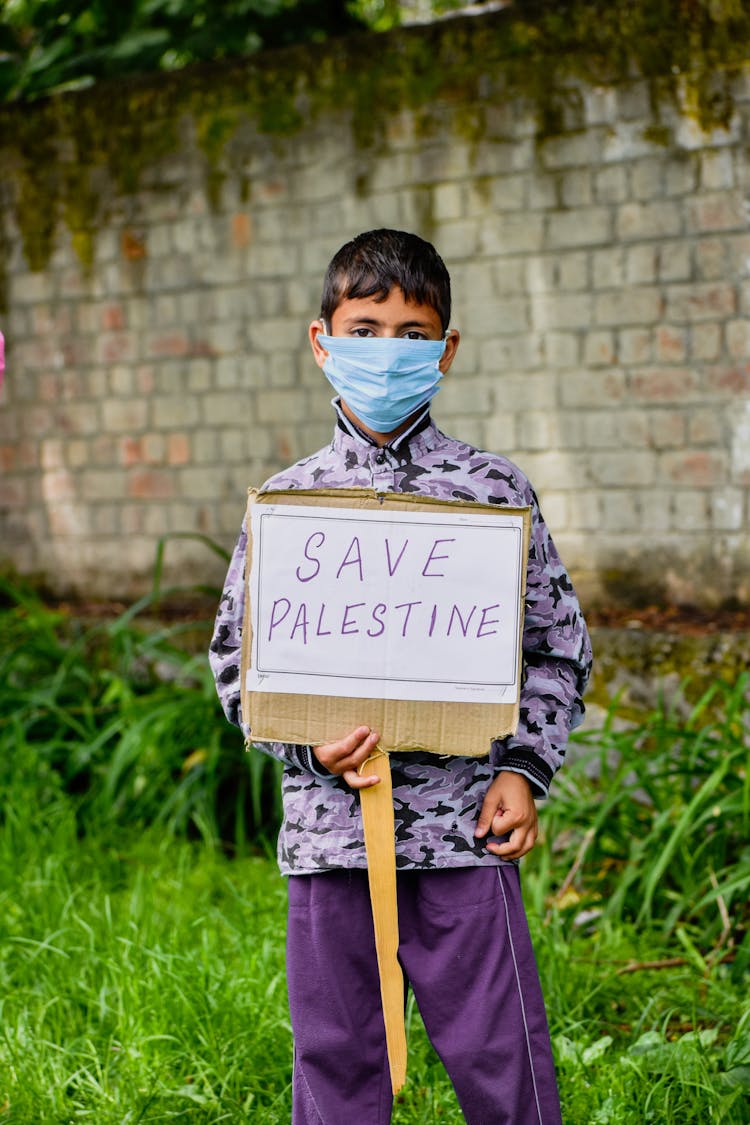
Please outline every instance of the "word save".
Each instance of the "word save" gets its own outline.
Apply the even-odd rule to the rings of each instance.
[[[251,594],[253,685],[260,690],[416,698],[453,698],[473,688],[514,682],[518,658],[522,524],[507,515],[388,510],[269,503],[253,505]]]

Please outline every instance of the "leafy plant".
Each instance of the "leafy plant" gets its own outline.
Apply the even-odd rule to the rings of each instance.
[[[96,4],[78,0],[7,0],[0,24],[0,100],[16,97],[31,98],[52,91],[85,87],[102,78],[178,68],[194,61],[209,61],[250,54],[261,48],[311,40],[317,41],[362,25],[343,0],[203,0],[99,0]]]
[[[268,1125],[290,1118],[292,1049],[283,969],[284,889],[273,861],[242,843],[263,832],[267,847],[278,817],[277,767],[261,754],[246,755],[219,710],[205,660],[187,643],[183,627],[146,623],[151,598],[112,620],[89,623],[5,583],[0,617],[0,957],[0,1123],[91,1121],[104,1125],[141,1121],[240,1122]],[[748,930],[748,830],[749,676],[730,684],[719,682],[689,711],[669,703],[635,724],[612,711],[603,729],[582,733],[542,812],[542,839],[523,865],[525,893],[555,1049],[566,1125],[744,1125],[750,1112],[750,934]],[[430,1125],[461,1120],[456,1098],[409,1000],[409,1080],[394,1109],[393,1125]],[[157,568],[155,597],[165,598]]]
[[[638,724],[621,722],[614,707],[603,730],[583,733],[573,742],[572,761],[554,782],[554,795],[541,815],[545,844],[535,863],[548,873],[553,865],[569,872],[548,903],[585,929],[600,920],[655,929],[678,940],[682,955],[704,972],[710,964],[737,955],[750,922],[750,675],[744,673],[735,683],[715,682],[683,720],[676,702],[662,706]]]
[[[65,610],[46,607],[37,597],[3,583],[1,588],[9,605],[0,614],[0,776],[14,769],[25,751],[33,754],[41,780],[76,797],[78,823],[83,831],[93,824],[157,824],[170,834],[202,834],[236,847],[263,835],[271,839],[279,817],[278,765],[257,751],[245,755],[241,735],[227,724],[219,706],[207,660],[179,643],[187,625],[139,626],[133,607],[113,621],[83,624]],[[139,606],[141,611],[151,603],[146,598]]]

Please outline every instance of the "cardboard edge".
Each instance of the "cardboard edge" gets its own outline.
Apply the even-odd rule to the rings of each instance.
[[[449,501],[414,493],[379,492],[373,489],[319,489],[261,490],[249,488],[246,514],[247,542],[244,582],[245,599],[242,636],[240,701],[243,718],[250,723],[250,741],[275,741],[298,745],[318,744],[344,736],[357,726],[365,724],[374,729],[386,728],[387,712],[406,701],[360,699],[356,697],[315,696],[316,710],[323,712],[323,722],[316,725],[300,704],[300,699],[310,697],[279,693],[272,695],[284,713],[283,720],[267,718],[256,723],[258,707],[253,706],[253,694],[247,690],[247,670],[251,665],[252,639],[250,580],[252,565],[252,511],[256,504],[294,505],[302,501],[309,505],[370,509],[375,501],[386,510],[464,509],[492,514],[520,515],[522,519],[522,563],[519,626],[519,697],[523,671],[523,633],[530,531],[530,508],[492,505],[460,500]],[[452,749],[432,751],[462,757],[486,757],[489,753],[491,740],[515,734],[520,716],[520,698],[511,704],[474,704],[409,701],[414,720],[439,706],[452,716],[466,715],[466,708],[487,708],[487,733],[480,736],[487,749],[459,751]],[[412,736],[385,739],[387,752],[417,752],[426,749]]]

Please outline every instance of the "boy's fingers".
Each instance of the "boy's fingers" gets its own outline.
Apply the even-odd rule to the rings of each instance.
[[[490,842],[486,844],[487,850],[497,855],[510,859],[518,859],[532,849],[536,841],[537,829],[535,818],[529,821],[522,815],[510,809],[497,808],[496,799],[489,793],[482,806],[475,831],[475,837],[483,837],[489,833],[493,836],[501,836],[510,833],[509,839],[503,842]]]
[[[511,810],[501,809],[496,811],[491,823],[491,833],[494,835],[501,835],[524,825],[524,821],[516,815],[514,815]]]
[[[511,831],[510,838],[502,843],[491,842],[486,845],[488,850],[497,855],[510,859],[519,859],[533,848],[536,841],[537,833],[536,826],[521,825]]]
[[[343,779],[347,782],[350,787],[354,789],[361,789],[373,786],[378,783],[380,779],[374,775],[362,776],[358,774],[356,770],[346,770],[342,775]]]
[[[520,859],[533,849],[535,841],[530,839],[525,839],[523,844],[517,845],[510,842],[501,845],[487,844],[487,850],[503,858],[513,860]]]
[[[370,732],[352,756],[353,769],[349,768],[344,771],[343,777],[352,788],[359,789],[369,787],[378,783],[380,778],[376,775],[360,775],[359,770],[376,748],[380,736],[375,732]]]
[[[369,727],[363,726],[341,739],[334,742],[323,744],[314,748],[314,752],[319,761],[333,773],[342,776],[348,771],[356,770],[372,752],[377,744],[379,737],[377,732],[371,731]]]
[[[340,745],[342,752],[342,756],[355,753],[363,747],[366,743],[370,741],[373,733],[368,726],[362,726],[357,728],[337,743],[330,744],[333,745]],[[377,735],[375,735],[375,741],[377,741]]]
[[[496,800],[489,790],[484,799],[479,815],[474,833],[475,837],[480,837],[486,835],[489,830],[494,818],[498,811]]]
[[[353,764],[358,768],[371,755],[377,744],[379,737],[377,733],[368,730],[367,734],[349,756]]]

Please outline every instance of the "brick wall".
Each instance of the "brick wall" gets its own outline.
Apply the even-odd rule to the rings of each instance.
[[[156,153],[129,186],[95,161],[77,218],[59,190],[52,251],[41,262],[30,248],[23,162],[0,136],[1,253],[5,258],[7,369],[0,410],[0,552],[7,566],[44,578],[57,591],[126,598],[147,588],[158,540],[165,533],[197,532],[230,547],[242,516],[245,488],[328,440],[330,388],[308,354],[305,326],[317,314],[321,275],[332,253],[354,232],[384,225],[416,230],[436,243],[451,271],[461,348],[434,410],[444,429],[515,459],[536,484],[547,519],[586,601],[750,602],[750,232],[748,225],[750,70],[732,86],[733,110],[726,127],[700,128],[692,114],[665,100],[655,131],[652,89],[640,79],[597,87],[577,82],[560,132],[543,140],[527,102],[489,97],[472,105],[474,129],[462,129],[464,107],[448,100],[431,108],[439,126],[423,131],[416,109],[383,114],[376,147],[359,148],[345,113],[328,110],[291,135],[270,137],[242,113],[210,158],[196,140],[201,122],[183,113],[177,142]],[[170,540],[166,554],[170,581],[218,581],[224,566],[196,537]],[[82,155],[69,152],[62,125],[54,163],[35,175],[53,186]],[[39,226],[51,220],[39,202]]]

